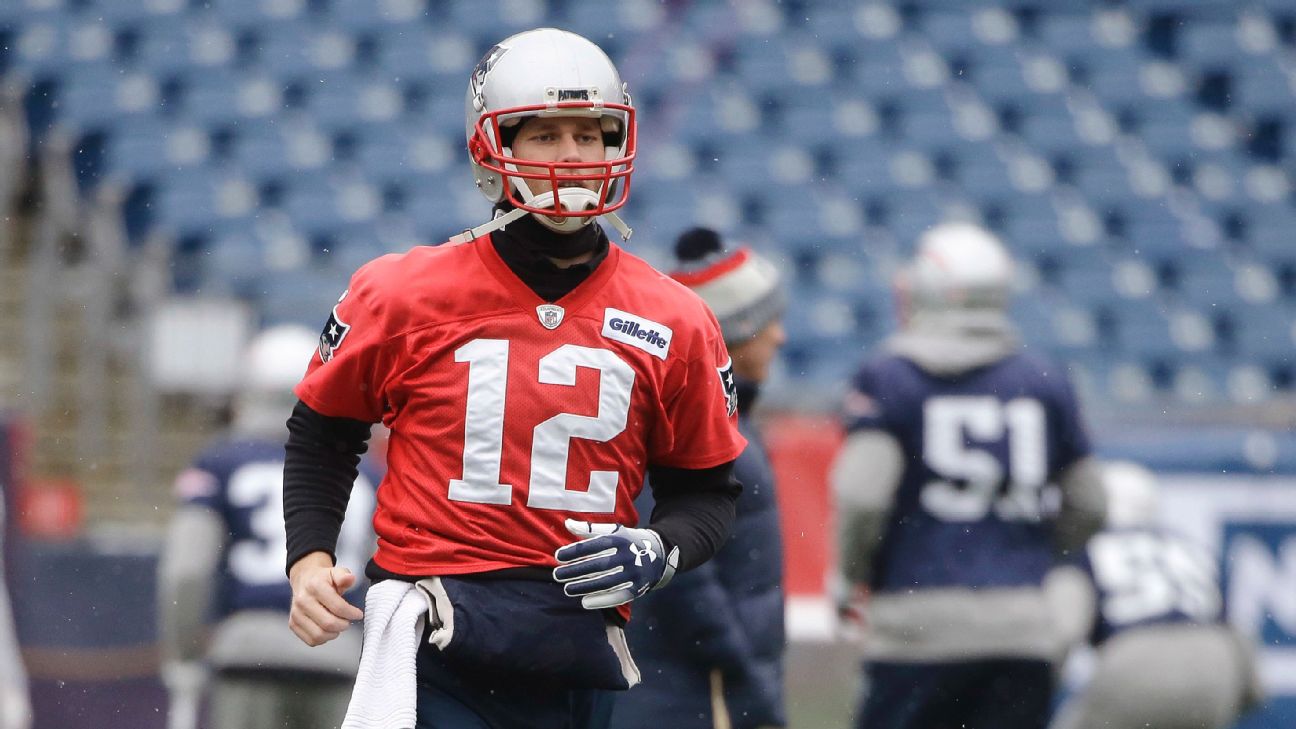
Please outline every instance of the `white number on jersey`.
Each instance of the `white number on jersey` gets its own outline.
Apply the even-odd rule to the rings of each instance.
[[[1001,519],[1015,521],[1039,521],[1045,511],[1045,488],[1047,479],[1046,424],[1044,407],[1035,399],[1020,398],[1004,403],[991,396],[951,396],[931,398],[924,405],[923,458],[928,467],[942,478],[926,483],[920,495],[920,502],[927,511],[943,520],[959,522],[975,521],[985,518],[992,509]],[[999,493],[1006,477],[1000,461],[988,450],[965,444],[966,438],[983,443],[996,442],[1006,434],[1008,438],[1007,492]]]
[[[282,500],[284,464],[281,460],[246,463],[232,473],[228,487],[228,500],[233,507],[251,509],[250,526],[254,539],[240,540],[231,547],[229,554],[229,568],[235,578],[248,585],[267,585],[285,581],[286,537]],[[374,489],[363,474],[358,477],[352,490],[336,550],[338,564],[346,566],[360,574],[371,550],[371,522],[374,505]]]
[[[610,350],[567,344],[539,359],[538,383],[574,387],[580,366],[599,371],[599,404],[597,417],[562,412],[537,425],[533,432],[528,507],[594,513],[613,513],[619,476],[615,471],[591,471],[587,491],[566,488],[570,440],[577,437],[605,443],[624,431],[628,418],[635,373],[630,365]],[[448,493],[450,500],[505,505],[512,503],[513,485],[500,482],[504,433],[509,347],[508,340],[476,339],[455,350],[456,362],[468,362],[469,368],[462,478],[450,480]]]
[[[1092,539],[1088,548],[1095,580],[1105,595],[1101,609],[1108,622],[1117,625],[1129,624],[1179,611],[1200,623],[1218,619],[1222,607],[1216,564],[1204,552],[1179,540],[1148,532],[1115,532],[1099,534]]]

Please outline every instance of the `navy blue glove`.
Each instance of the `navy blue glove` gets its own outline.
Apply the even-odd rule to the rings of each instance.
[[[564,591],[568,596],[580,597],[584,608],[594,610],[622,605],[666,584],[675,573],[678,563],[678,546],[666,553],[660,536],[653,530],[627,527],[617,524],[596,523],[567,519],[565,523],[567,529],[582,540],[560,547],[554,554],[559,563],[554,572],[554,580],[564,584]]]

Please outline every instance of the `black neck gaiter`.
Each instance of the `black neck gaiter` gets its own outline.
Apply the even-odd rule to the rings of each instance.
[[[608,255],[609,241],[600,224],[592,223],[571,234],[557,233],[544,226],[530,214],[492,233],[491,239],[495,249],[510,270],[542,299],[553,302],[570,292],[590,275]],[[572,258],[591,252],[595,255],[588,261],[563,268],[556,266],[550,259]]]

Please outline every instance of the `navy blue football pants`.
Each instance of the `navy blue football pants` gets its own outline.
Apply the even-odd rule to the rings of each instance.
[[[1055,680],[1052,667],[1045,661],[1004,659],[943,663],[895,663],[865,662],[866,687],[855,725],[856,729],[1043,729],[1048,723]]]
[[[514,678],[477,676],[447,665],[439,649],[423,639],[417,654],[417,729],[608,729],[614,698],[614,692],[601,690],[565,690],[552,685],[539,685]]]

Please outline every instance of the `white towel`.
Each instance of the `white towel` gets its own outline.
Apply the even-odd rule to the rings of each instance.
[[[341,729],[414,729],[416,717],[416,656],[424,620],[429,608],[427,597],[412,584],[397,580],[386,580],[371,586],[366,594],[363,647],[354,689]]]

